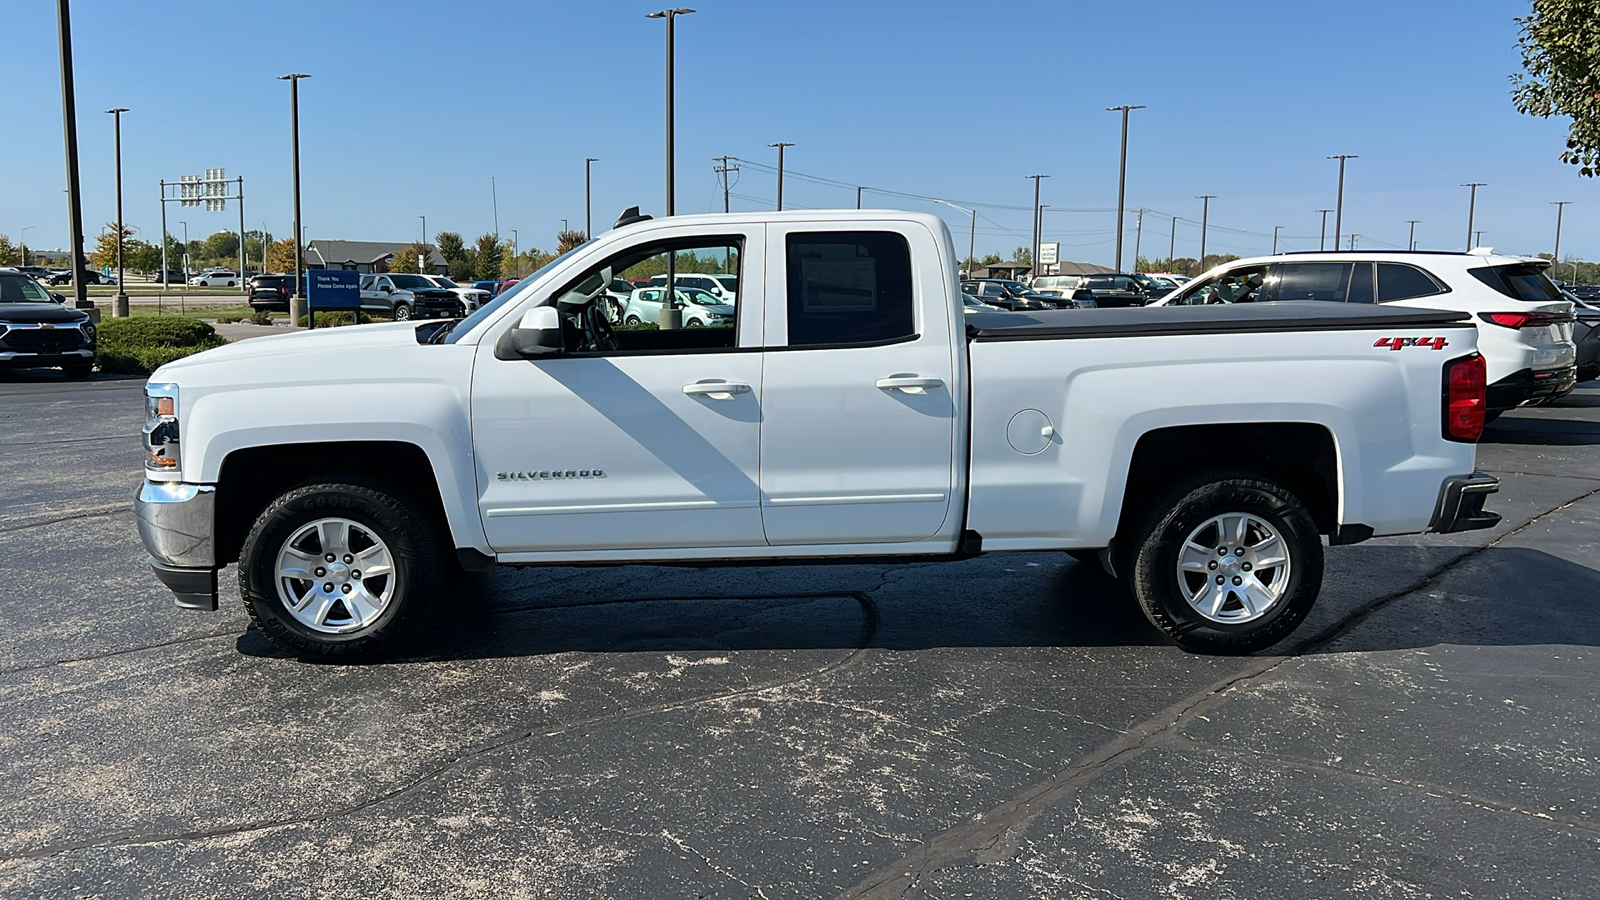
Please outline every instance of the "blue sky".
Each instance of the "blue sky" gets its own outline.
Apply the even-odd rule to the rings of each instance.
[[[1321,208],[1334,206],[1337,166],[1324,156],[1350,152],[1344,231],[1362,234],[1361,246],[1404,246],[1411,218],[1423,248],[1460,249],[1466,240],[1467,181],[1481,181],[1476,219],[1486,244],[1521,253],[1550,250],[1557,200],[1568,200],[1562,253],[1600,258],[1600,193],[1558,160],[1566,125],[1516,114],[1506,77],[1518,69],[1514,19],[1528,3],[1497,0],[1346,0],[1336,3],[1123,0],[1117,3],[702,0],[678,25],[678,211],[721,209],[712,157],[727,154],[772,167],[771,141],[789,141],[786,206],[854,206],[854,190],[802,180],[801,175],[981,204],[977,249],[1005,253],[1029,242],[1033,173],[1045,173],[1046,233],[1068,259],[1111,263],[1114,245],[1119,117],[1104,107],[1134,103],[1127,205],[1146,208],[1144,255],[1165,256],[1174,214],[1179,256],[1198,250],[1200,194],[1212,194],[1210,251],[1265,253],[1279,224],[1283,249],[1316,249]],[[79,0],[73,6],[85,223],[91,235],[115,215],[110,107],[122,105],[126,219],[151,240],[161,227],[156,182],[217,165],[245,178],[247,227],[288,234],[291,219],[288,88],[274,76],[307,71],[301,94],[304,216],[310,238],[408,240],[427,227],[474,236],[494,228],[490,178],[497,184],[500,233],[548,249],[564,217],[583,227],[583,157],[594,156],[594,223],[602,231],[626,205],[663,210],[663,24],[644,18],[659,2],[387,2],[138,3]],[[9,43],[0,71],[13,130],[0,160],[0,231],[45,249],[67,243],[55,3],[21,0],[5,5]],[[733,188],[735,210],[772,205],[773,174],[745,165]],[[968,216],[935,203],[868,192],[866,204],[937,211],[947,216],[964,251]],[[226,214],[184,210],[191,238],[238,225],[232,205]]]

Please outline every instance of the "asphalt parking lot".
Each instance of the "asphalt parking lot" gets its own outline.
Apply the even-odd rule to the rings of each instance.
[[[0,893],[7,896],[690,897],[1600,897],[1600,386],[1584,386],[1558,406],[1512,413],[1491,427],[1478,459],[1505,482],[1490,506],[1506,517],[1495,531],[1382,540],[1329,550],[1325,594],[1313,616],[1276,655],[1200,658],[1169,647],[1104,575],[1056,554],[1003,555],[921,566],[504,570],[464,580],[429,643],[410,659],[367,667],[310,666],[280,654],[247,626],[230,568],[219,613],[181,612],[147,570],[129,507],[139,477],[140,380],[64,383],[51,374],[0,374],[0,643]]]

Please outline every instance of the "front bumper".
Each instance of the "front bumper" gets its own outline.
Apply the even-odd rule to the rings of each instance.
[[[42,368],[88,364],[93,364],[96,353],[94,347],[90,347],[56,353],[40,353],[18,352],[0,349],[0,368]]]
[[[1524,369],[1488,386],[1487,393],[1487,406],[1490,411],[1504,411],[1570,393],[1577,381],[1577,366],[1568,366],[1560,369],[1538,371],[1530,369]]]
[[[1480,472],[1448,477],[1441,489],[1435,512],[1429,526],[1429,531],[1443,534],[1490,528],[1501,522],[1501,515],[1483,510],[1483,506],[1488,496],[1498,491],[1499,483],[1498,478]]]
[[[216,610],[217,596],[214,534],[215,520],[215,490],[214,486],[179,483],[160,483],[145,481],[136,496],[134,507],[138,529],[155,575],[173,592],[178,607]]]

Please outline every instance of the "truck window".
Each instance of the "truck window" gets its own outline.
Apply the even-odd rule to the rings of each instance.
[[[909,244],[904,237],[895,232],[806,232],[789,234],[786,239],[788,345],[792,347],[879,343],[916,336]]]
[[[1228,270],[1202,282],[1194,283],[1185,289],[1184,295],[1173,300],[1169,305],[1194,305],[1251,302],[1259,300],[1267,269],[1265,265],[1254,265]]]

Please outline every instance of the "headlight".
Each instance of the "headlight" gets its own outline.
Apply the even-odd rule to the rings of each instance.
[[[145,464],[146,471],[169,477],[179,476],[180,458],[178,409],[178,385],[170,383],[148,383],[145,388],[146,404],[146,420],[142,434],[147,453]]]
[[[80,323],[79,327],[87,343],[95,343],[97,331],[93,321],[86,319]]]

